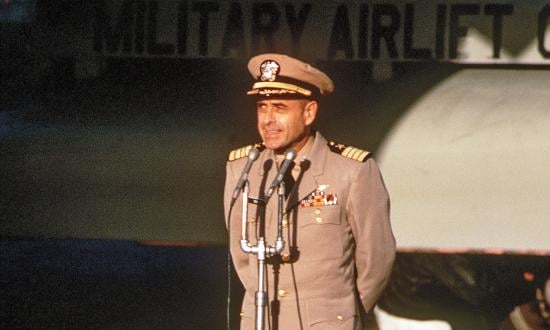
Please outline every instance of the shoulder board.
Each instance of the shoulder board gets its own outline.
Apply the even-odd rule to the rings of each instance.
[[[228,161],[232,161],[240,159],[248,156],[250,150],[254,147],[260,150],[261,151],[265,149],[265,147],[263,144],[257,143],[258,144],[250,145],[236,149],[230,152],[228,157]]]
[[[342,144],[331,141],[332,142],[328,142],[328,146],[331,151],[341,155],[348,158],[361,162],[365,162],[369,158],[370,152],[351,146],[347,146]]]

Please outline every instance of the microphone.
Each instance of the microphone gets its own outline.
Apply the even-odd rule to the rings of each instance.
[[[253,147],[249,150],[247,161],[235,188],[232,196],[231,205],[235,202],[238,196],[240,191],[243,187],[248,177],[248,175],[254,161],[256,161],[260,153],[260,152],[257,148]]]
[[[297,155],[296,151],[293,149],[288,149],[285,154],[285,158],[281,165],[278,173],[276,177],[273,181],[266,195],[266,201],[267,201],[277,188],[279,185],[283,180],[285,174],[296,157]]]

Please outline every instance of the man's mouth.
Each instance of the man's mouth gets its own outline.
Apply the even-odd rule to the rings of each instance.
[[[269,137],[278,135],[281,131],[282,130],[270,129],[266,129],[265,131],[264,129],[265,135]]]

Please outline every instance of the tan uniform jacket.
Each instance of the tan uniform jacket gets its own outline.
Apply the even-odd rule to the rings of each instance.
[[[390,227],[388,194],[377,166],[373,159],[365,157],[365,161],[354,160],[340,154],[336,148],[329,148],[327,140],[318,131],[306,160],[296,159],[296,163],[300,163],[301,171],[285,204],[284,233],[286,245],[281,257],[270,257],[266,272],[270,325],[265,329],[359,329],[360,302],[365,311],[371,310],[388,280],[395,254],[395,241]],[[254,329],[255,308],[254,297],[258,285],[256,255],[243,253],[240,247],[242,203],[240,195],[230,213],[230,248],[235,268],[246,290],[242,308],[241,329]],[[276,237],[277,219],[277,197],[276,192],[264,207],[249,203],[248,218],[250,243],[254,245],[261,228],[259,220],[265,217],[265,237],[268,244],[273,245]],[[262,197],[277,174],[273,151],[265,148],[249,173],[250,190],[249,197]],[[247,156],[227,163],[224,203],[227,218],[232,192],[247,160]]]

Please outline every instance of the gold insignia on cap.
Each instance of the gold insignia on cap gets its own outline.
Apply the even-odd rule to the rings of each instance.
[[[250,145],[236,149],[230,152],[228,157],[228,161],[232,161],[246,157],[247,157],[251,149],[254,147],[261,151],[266,148],[263,144],[257,143],[259,144]]]
[[[248,69],[255,81],[252,89],[247,92],[247,95],[266,97],[276,96],[291,97],[295,96],[300,97],[306,96],[308,98],[313,97],[317,98],[322,95],[327,95],[333,92],[334,85],[331,79],[323,72],[317,69],[309,64],[283,54],[269,53],[257,55],[251,58],[248,63]]]
[[[260,74],[261,72],[260,79],[262,81],[267,81],[272,82],[276,80],[280,70],[280,66],[276,61],[272,60],[265,60],[260,66]]]
[[[370,152],[357,148],[350,146],[346,146],[342,144],[333,142],[332,141],[328,143],[330,150],[343,156],[360,162],[365,162],[370,154]]]
[[[293,94],[298,93],[302,94],[306,96],[311,96],[312,92],[311,91],[292,84],[287,83],[275,82],[258,82],[253,85],[253,90],[248,92],[247,91],[247,95],[254,95],[258,94],[263,95],[268,95],[272,94],[276,95],[285,94]],[[267,88],[273,88],[271,89],[265,89]]]

